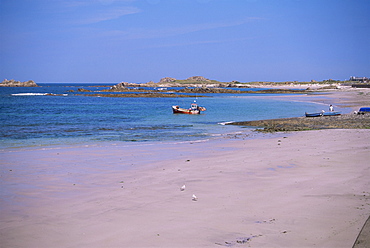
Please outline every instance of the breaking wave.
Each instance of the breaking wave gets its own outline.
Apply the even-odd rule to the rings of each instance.
[[[50,94],[51,93],[18,93],[14,94],[10,94],[13,96],[38,96]]]

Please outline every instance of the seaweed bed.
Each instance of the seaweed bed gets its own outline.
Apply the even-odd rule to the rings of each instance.
[[[267,132],[296,131],[310,130],[327,129],[370,129],[370,114],[361,115],[355,114],[344,114],[346,115],[332,116],[310,117],[298,117],[290,118],[274,119],[262,120],[248,121],[236,122],[228,123],[228,125],[236,125],[253,127],[257,127],[256,131]]]

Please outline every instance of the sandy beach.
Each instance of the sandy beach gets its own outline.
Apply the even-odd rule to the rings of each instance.
[[[211,141],[197,142],[140,144],[129,145],[108,143],[104,144],[74,147],[21,148],[1,151],[0,247],[352,247],[370,213],[370,129],[327,129],[322,130],[239,136],[235,139],[222,137]],[[349,89],[341,91],[332,91],[322,99],[311,95],[292,100],[316,101],[355,109],[370,104],[368,89]],[[180,189],[185,184],[185,190]]]

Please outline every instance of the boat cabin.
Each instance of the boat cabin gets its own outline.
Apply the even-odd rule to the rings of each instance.
[[[196,103],[192,103],[191,106],[191,108],[189,109],[194,110],[198,110],[198,105]]]

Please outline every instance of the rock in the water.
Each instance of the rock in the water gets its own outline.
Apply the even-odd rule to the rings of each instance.
[[[111,90],[113,90],[126,89],[129,85],[130,84],[126,82],[122,82],[118,84],[111,87]]]
[[[0,82],[0,86],[5,87],[38,87],[38,85],[32,80],[26,81],[24,82],[16,81],[12,79],[10,80],[4,79],[4,80],[1,84]]]
[[[79,89],[76,91],[81,92],[91,92],[93,91],[81,88],[77,88]]]

